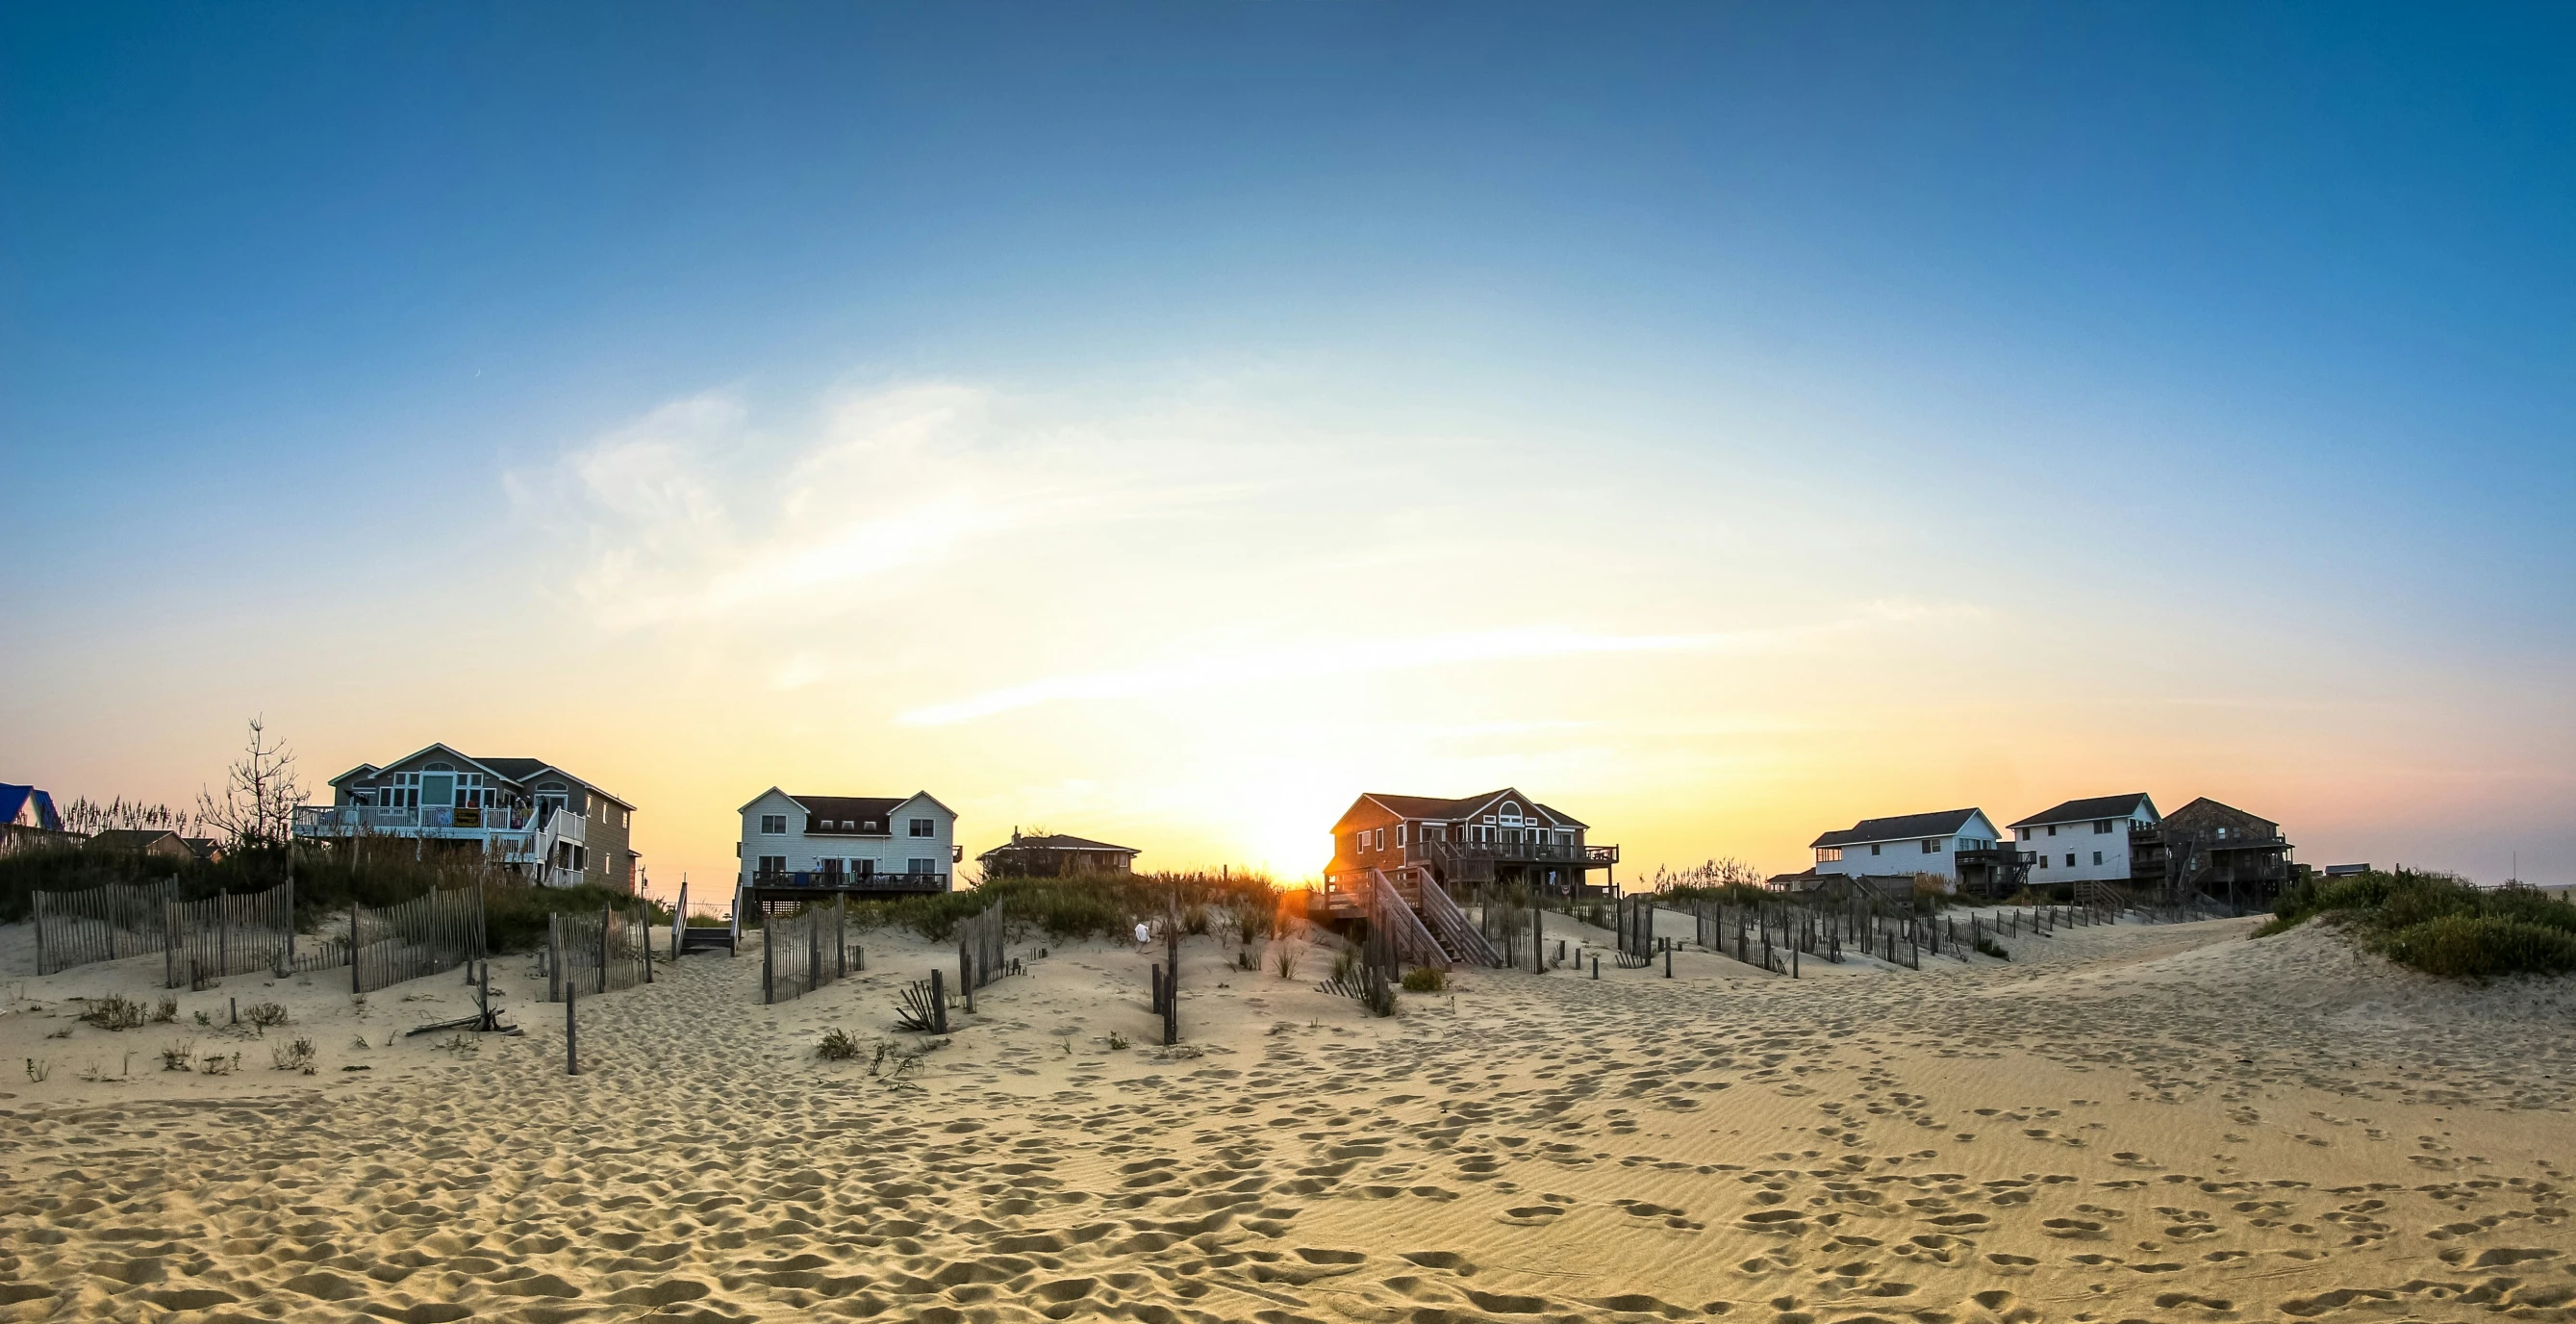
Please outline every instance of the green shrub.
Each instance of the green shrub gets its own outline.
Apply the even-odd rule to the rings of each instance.
[[[828,1061],[841,1061],[853,1059],[860,1055],[861,1047],[855,1038],[842,1029],[835,1027],[826,1031],[818,1044],[815,1056]]]
[[[2446,977],[2483,978],[2512,973],[2561,974],[2576,971],[2576,905],[2530,888],[2483,889],[2455,875],[2399,868],[2332,879],[2304,876],[2281,896],[2272,919],[2255,936],[2274,935],[2323,915],[2342,922],[2358,944],[2411,968]]]
[[[1061,879],[1006,877],[988,878],[973,888],[945,893],[856,903],[853,920],[862,927],[901,927],[935,943],[950,940],[956,925],[1001,900],[1012,923],[1036,929],[1057,940],[1127,938],[1139,921],[1159,922],[1167,915],[1177,890],[1185,933],[1209,933],[1215,909],[1232,913],[1238,933],[1276,928],[1282,894],[1265,874],[1231,871],[1215,875],[1203,873],[1100,874]]]
[[[2447,914],[2393,931],[2386,939],[2382,950],[2393,960],[2431,974],[2462,978],[2482,978],[2511,973],[2563,974],[2576,969],[2576,931],[2490,915]]]
[[[1415,993],[1433,993],[1444,991],[1447,986],[1447,971],[1432,967],[1415,967],[1406,971],[1402,980],[1402,986],[1405,991]]]

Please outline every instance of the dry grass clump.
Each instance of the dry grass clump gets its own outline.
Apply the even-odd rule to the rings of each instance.
[[[143,1003],[116,993],[110,993],[102,997],[89,1000],[86,1009],[78,1018],[82,1023],[113,1031],[139,1028],[147,1023],[148,1013]]]
[[[287,1010],[279,1003],[267,1002],[252,1005],[241,1009],[241,1019],[264,1034],[265,1029],[287,1025],[289,1018]]]
[[[816,1056],[826,1061],[843,1061],[857,1058],[862,1050],[858,1041],[845,1030],[835,1027],[825,1032],[816,1048]]]
[[[1446,971],[1435,967],[1419,966],[1406,971],[1401,982],[1405,991],[1415,993],[1434,993],[1444,991],[1448,984]]]
[[[318,1072],[318,1050],[309,1038],[299,1037],[290,1043],[272,1045],[273,1069],[284,1071],[293,1070],[309,1076]]]
[[[2458,978],[2484,978],[2516,973],[2557,975],[2576,971],[2576,904],[2529,888],[2483,889],[2456,875],[2399,868],[2331,880],[2306,877],[2282,895],[2272,920],[2256,936],[2270,936],[2322,915],[2343,925],[2359,944],[2403,965],[2435,975]]]

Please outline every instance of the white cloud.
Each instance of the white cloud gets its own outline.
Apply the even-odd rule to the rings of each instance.
[[[578,551],[569,590],[603,625],[718,625],[784,606],[797,621],[818,626],[835,613],[900,589],[898,577],[1018,532],[1080,524],[1108,524],[1147,510],[1169,511],[1239,499],[1261,486],[1257,474],[1226,469],[1231,457],[1186,430],[1208,418],[1152,419],[1126,426],[1032,416],[989,387],[934,380],[847,393],[828,401],[811,428],[778,436],[757,429],[750,409],[729,393],[679,399],[567,453],[548,469],[507,475],[507,487],[525,516]]]

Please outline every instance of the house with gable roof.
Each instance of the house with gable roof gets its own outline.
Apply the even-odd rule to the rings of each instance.
[[[1935,875],[1973,893],[1991,895],[2018,889],[2018,852],[2000,845],[2000,833],[1979,807],[1863,819],[1850,828],[1826,832],[1810,843],[1816,858],[1811,872],[1816,879],[1909,878],[1919,874]]]
[[[923,790],[906,797],[865,797],[787,793],[773,786],[740,808],[739,881],[743,901],[753,905],[790,905],[836,893],[873,896],[938,893],[953,890],[953,867],[962,856],[955,839],[956,813]]]
[[[1586,824],[1512,787],[1453,800],[1385,793],[1363,793],[1333,826],[1334,854],[1325,871],[1328,886],[1345,882],[1344,875],[1380,869],[1392,875],[1406,868],[1422,868],[1444,888],[1518,883],[1561,895],[1606,891],[1613,885],[1618,846],[1591,844]]]
[[[2040,886],[2096,882],[2126,882],[2139,876],[2161,876],[2160,816],[2147,792],[2072,799],[2010,824],[2019,848],[2033,855],[2030,882]]]
[[[78,847],[85,838],[66,829],[49,792],[31,785],[0,784],[0,857],[31,850]]]
[[[330,842],[386,837],[417,842],[424,848],[476,851],[542,885],[570,887],[586,883],[631,893],[637,886],[640,856],[631,848],[634,805],[548,760],[525,757],[476,757],[439,742],[385,765],[361,764],[329,780],[333,803],[299,808],[294,831],[299,839]]]

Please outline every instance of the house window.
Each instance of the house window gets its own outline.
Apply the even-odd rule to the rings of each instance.
[[[782,814],[763,814],[760,819],[759,832],[765,835],[783,835],[787,831],[786,816]]]
[[[848,862],[848,871],[851,875],[862,878],[872,876],[875,870],[875,861],[871,859],[852,859]]]
[[[2112,829],[2111,820],[2097,820],[2094,824],[2094,833],[2099,834],[2108,834]]]
[[[2226,839],[2229,834],[2229,829],[2225,827],[2218,827],[2215,834],[2218,839]]]
[[[1374,848],[1382,851],[1385,847],[1385,829],[1381,827],[1374,832]]]
[[[1882,844],[1872,844],[1870,848],[1872,856],[1879,856],[1882,852]]]
[[[935,835],[934,820],[927,818],[913,818],[908,821],[908,836],[916,838],[927,838]]]
[[[759,874],[772,876],[781,875],[786,872],[786,857],[782,855],[765,855],[758,857],[757,870]]]
[[[1398,824],[1396,828],[1396,844],[1399,849],[1406,845],[1406,825]]]
[[[836,879],[842,874],[842,860],[835,858],[827,858],[819,861],[820,871],[826,878]]]
[[[925,875],[937,872],[937,860],[929,858],[910,858],[908,862],[907,873],[911,875]]]
[[[2070,852],[2065,855],[2065,865],[2070,868],[2076,866],[2076,856],[2074,852]]]
[[[2047,826],[2047,835],[2052,837],[2057,835],[2057,826],[2052,824]]]
[[[1939,853],[1939,841],[1935,839],[1925,839],[1920,842],[1921,852],[1928,854]]]
[[[2034,869],[2043,869],[2048,867],[2048,857],[2043,854],[2032,856]]]
[[[1840,860],[1842,853],[1840,847],[1823,847],[1816,850],[1816,857],[1819,862],[1834,862]]]
[[[2099,851],[2092,852],[2093,857],[2092,862],[2095,866],[2099,866],[2103,864],[2103,853]]]

